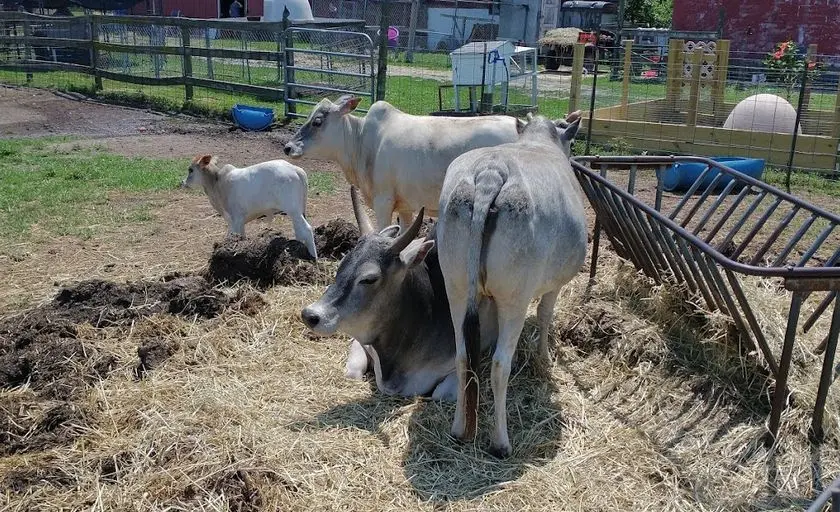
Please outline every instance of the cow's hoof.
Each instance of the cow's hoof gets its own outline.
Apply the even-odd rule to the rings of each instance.
[[[493,456],[499,459],[504,459],[508,458],[511,454],[512,450],[511,446],[507,445],[508,446],[497,446],[493,444],[488,451]]]

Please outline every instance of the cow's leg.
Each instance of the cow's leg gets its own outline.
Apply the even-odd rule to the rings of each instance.
[[[549,332],[552,324],[554,308],[560,289],[545,293],[542,297],[537,311],[540,330],[538,345],[539,354],[541,358],[546,361],[550,361],[550,357],[548,344]]]
[[[506,395],[512,360],[517,346],[519,337],[524,326],[527,308],[509,307],[502,305],[499,309],[499,336],[493,358],[491,369],[491,382],[494,398],[494,428],[491,440],[491,453],[501,458],[509,456],[511,452],[511,447],[508,434],[506,408]]]
[[[458,394],[458,373],[453,371],[437,385],[432,394],[432,399],[450,402],[456,401]]]
[[[391,222],[393,214],[394,201],[392,196],[382,195],[374,198],[373,204],[375,213],[377,220],[377,229],[381,230],[391,225]]]
[[[301,213],[290,214],[296,239],[306,245],[308,251],[313,258],[317,260],[317,252],[311,225],[306,220]]]
[[[230,232],[234,234],[238,235],[244,238],[245,234],[245,228],[244,230],[245,222],[245,216],[237,214],[231,214],[230,219]]]
[[[368,354],[362,346],[357,340],[353,339],[350,342],[348,358],[346,364],[345,376],[350,379],[357,380],[362,380],[367,372],[369,367],[370,361]]]
[[[451,435],[457,439],[467,441],[472,439],[475,435],[475,422],[471,425],[467,425],[466,408],[466,385],[469,372],[465,340],[463,334],[463,327],[466,311],[466,305],[465,301],[454,300],[450,297],[450,309],[455,336],[456,354],[456,370],[457,384],[456,409],[451,431]]]

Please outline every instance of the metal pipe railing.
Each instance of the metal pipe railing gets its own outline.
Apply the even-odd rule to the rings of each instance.
[[[589,157],[573,157],[572,165],[584,192],[596,212],[596,231],[593,241],[591,276],[595,276],[598,254],[598,233],[603,231],[620,257],[630,260],[636,268],[659,283],[683,286],[690,292],[702,296],[711,311],[717,310],[729,316],[738,332],[760,353],[776,382],[768,424],[769,440],[775,440],[790,393],[787,384],[800,320],[806,310],[802,331],[806,332],[834,304],[828,335],[814,351],[823,360],[811,428],[812,439],[821,439],[823,416],[828,390],[834,378],[834,356],[840,335],[840,266],[840,236],[837,229],[840,217],[715,161],[700,157]],[[786,289],[792,292],[785,332],[780,353],[776,357],[744,290],[743,276],[781,279]],[[669,212],[662,212],[664,170],[670,165],[688,162],[699,163],[705,166],[699,177]],[[657,182],[654,208],[635,195],[640,173],[650,169]],[[814,291],[827,294],[813,310],[802,307]],[[609,179],[616,174],[615,169],[629,172],[626,190]],[[715,173],[704,190],[700,190],[704,178]],[[742,241],[735,240],[746,229]],[[795,263],[787,262],[793,254]],[[751,202],[745,198],[756,195]]]

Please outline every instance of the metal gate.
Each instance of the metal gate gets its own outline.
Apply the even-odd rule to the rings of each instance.
[[[375,96],[375,47],[370,37],[366,33],[337,30],[302,28],[292,28],[286,30],[282,35],[284,62],[284,101],[286,117],[307,117],[298,112],[297,105],[316,105],[319,99],[330,93],[351,94],[369,98],[372,104]],[[366,112],[365,108],[358,111]]]

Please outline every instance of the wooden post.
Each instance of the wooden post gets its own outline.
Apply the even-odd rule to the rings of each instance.
[[[379,44],[379,48],[376,85],[376,101],[384,100],[386,92],[387,68],[387,54],[388,48],[387,44],[389,13],[388,0],[382,0],[380,3]]]
[[[208,54],[207,59],[207,79],[214,80],[214,74],[212,57]],[[211,49],[210,32],[210,27],[205,27],[204,31],[205,47],[207,50]],[[278,53],[280,47],[278,45]]]
[[[668,115],[676,111],[677,107],[677,101],[680,97],[683,71],[683,51],[684,41],[680,39],[670,39],[669,44],[668,61],[666,81],[666,107]]]
[[[90,18],[91,36],[91,71],[94,77],[94,87],[95,91],[99,91],[103,90],[102,79],[98,71],[99,52],[98,48],[99,42],[99,22],[93,17]]]
[[[691,126],[696,126],[699,97],[700,77],[703,54],[703,50],[698,48],[692,53],[691,58],[692,72],[691,76],[689,100],[686,119],[686,125]]]
[[[805,117],[809,109],[810,98],[811,94],[811,80],[810,77],[805,85],[804,94],[803,93],[804,98],[802,103],[803,107],[802,116]],[[805,59],[805,63],[806,67],[810,63],[816,61],[817,48],[817,44],[810,44],[807,49]]]
[[[715,125],[721,124],[728,114],[725,107],[725,92],[728,73],[728,66],[730,47],[730,41],[725,39],[719,39],[716,44],[716,58],[715,77],[713,85],[713,109]]]
[[[420,0],[412,0],[411,6],[408,42],[408,48],[405,57],[405,62],[412,63],[413,59],[416,41],[416,27],[418,19]]]
[[[190,47],[191,43],[190,38],[190,30],[189,26],[181,26],[182,44],[183,72],[185,90],[185,102],[191,102],[193,98],[193,87],[191,83],[188,83],[188,79],[192,77],[193,72],[192,70],[191,51]]]
[[[622,91],[620,113],[620,118],[626,120],[628,113],[628,104],[629,94],[632,72],[632,52],[633,40],[623,40],[624,52],[624,72],[622,86]]]
[[[840,84],[838,84],[838,91],[835,100],[834,124],[832,132],[834,139],[840,139]]]
[[[32,65],[33,59],[34,61],[31,40],[32,34],[30,22],[29,22],[28,18],[23,20],[24,46],[24,55],[27,65]],[[26,80],[27,84],[31,83],[33,79],[33,75],[31,71],[26,71]]]
[[[576,111],[579,100],[582,79],[585,45],[582,43],[575,43],[574,49],[570,89],[569,104],[568,111],[572,112]]]

